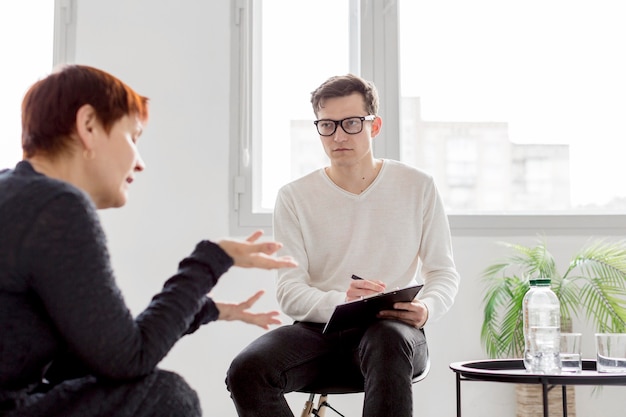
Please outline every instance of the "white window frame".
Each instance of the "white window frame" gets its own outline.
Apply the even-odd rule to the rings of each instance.
[[[75,59],[76,31],[76,0],[55,0],[54,19],[53,52],[53,67],[62,64],[69,63],[73,63]]]
[[[14,46],[23,48],[28,44],[37,45],[35,53],[29,49],[26,53],[35,54],[28,62],[28,69],[18,76],[13,76],[14,69],[9,69],[7,76],[15,84],[14,89],[3,96],[2,104],[13,109],[6,116],[11,120],[3,128],[3,132],[19,135],[20,118],[19,113],[19,105],[15,108],[15,99],[21,100],[19,89],[25,89],[37,79],[28,77],[40,77],[49,73],[58,65],[73,61],[75,53],[76,13],[75,0],[47,0],[38,2],[29,1],[26,9],[21,4],[16,6],[8,5],[6,12],[14,20],[14,24],[24,26],[20,29],[29,31],[29,38]],[[0,141],[1,168],[13,166],[21,159],[21,148],[19,142],[15,143],[8,136]],[[14,56],[14,49],[10,48],[6,51],[2,51],[10,63]],[[28,13],[30,7],[43,7],[34,11],[34,19],[27,18],[24,13]],[[9,31],[14,25],[10,24]],[[5,42],[12,42],[8,38]],[[38,48],[43,48],[40,53]]]
[[[254,88],[259,88],[251,69],[255,51],[251,49],[255,29],[252,24],[255,12],[253,0],[232,0],[232,26],[231,43],[232,47],[231,68],[231,112],[230,127],[231,137],[229,218],[231,235],[245,236],[255,230],[263,229],[268,236],[272,234],[272,213],[253,213],[253,188],[257,185],[253,173],[254,156],[252,136],[257,123],[255,109],[259,105],[252,100]],[[357,24],[351,26],[350,37],[360,41],[361,48],[351,59],[351,70],[374,82],[380,93],[381,115],[385,121],[385,129],[374,144],[374,152],[377,157],[400,159],[400,110],[399,83],[397,2],[393,0],[352,0],[352,8],[360,17]],[[456,236],[479,236],[544,235],[574,235],[615,236],[626,235],[626,214],[571,214],[566,212],[555,214],[452,214],[448,216],[452,234]]]

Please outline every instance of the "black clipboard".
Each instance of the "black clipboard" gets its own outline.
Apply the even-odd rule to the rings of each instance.
[[[424,285],[415,285],[379,294],[359,300],[351,301],[337,305],[330,319],[324,328],[323,333],[329,333],[341,330],[365,326],[377,319],[376,315],[379,311],[392,309],[395,302],[408,302],[412,301]]]

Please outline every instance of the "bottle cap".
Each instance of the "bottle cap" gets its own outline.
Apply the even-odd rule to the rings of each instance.
[[[530,279],[529,282],[531,286],[544,286],[548,285],[548,287],[551,283],[551,280],[552,279],[543,277],[541,278]]]

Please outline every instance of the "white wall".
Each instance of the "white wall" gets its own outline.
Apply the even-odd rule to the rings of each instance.
[[[111,0],[104,2],[78,0],[76,62],[99,67],[114,74],[151,99],[151,120],[138,146],[148,167],[133,184],[129,203],[124,209],[101,212],[109,240],[111,253],[118,280],[133,311],[139,312],[176,268],[178,261],[190,252],[197,241],[204,238],[217,239],[228,235],[229,131],[230,0],[186,0],[182,2],[165,2],[146,0]],[[499,249],[492,238],[454,237],[456,259],[463,281],[455,306],[445,318],[427,328],[432,359],[431,376],[414,387],[415,415],[452,416],[455,412],[455,375],[448,367],[451,362],[485,358],[479,339],[482,315],[480,271],[497,257]],[[162,367],[177,371],[185,377],[201,396],[205,415],[230,417],[236,414],[224,385],[225,372],[231,360],[240,350],[264,331],[243,324],[218,322],[210,324],[179,342],[162,363]],[[515,416],[513,385],[465,382],[463,386],[463,415],[467,417]],[[240,301],[261,287],[269,292],[256,306],[260,310],[277,308],[273,295],[273,273],[232,269],[222,279],[214,292],[215,299]],[[591,395],[591,388],[578,388],[578,416],[622,417],[626,401],[618,395],[619,388],[606,387],[599,393]],[[548,240],[558,259],[565,262],[572,250],[583,244],[587,237],[567,236]],[[332,404],[346,415],[359,416],[362,395],[332,396]],[[287,398],[298,416],[305,398],[304,394],[290,394]],[[585,331],[585,357],[593,357],[592,331]],[[529,231],[529,236],[510,238],[521,243],[532,243],[536,231]]]

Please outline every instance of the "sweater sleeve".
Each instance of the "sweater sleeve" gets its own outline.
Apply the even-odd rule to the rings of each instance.
[[[323,290],[311,285],[311,278],[309,274],[309,259],[301,225],[292,203],[294,198],[290,193],[290,187],[283,187],[278,194],[274,210],[274,238],[284,244],[284,251],[298,260],[298,267],[279,270],[277,280],[277,299],[282,310],[295,320],[324,323],[328,321],[336,305],[344,302],[346,295],[345,291],[331,290]]]
[[[201,241],[189,256],[181,261],[176,274],[166,281],[161,292],[155,295],[147,308],[135,318],[131,316],[113,276],[105,238],[95,209],[85,195],[67,192],[55,197],[40,210],[24,240],[19,258],[23,270],[28,271],[28,284],[37,295],[51,321],[69,351],[85,364],[90,371],[99,376],[116,379],[131,378],[149,373],[168,352],[177,340],[185,334],[194,331],[201,325],[217,318],[217,310],[213,302],[205,296],[217,282],[219,277],[232,266],[232,259],[213,242]]]
[[[430,181],[425,189],[422,199],[425,203],[423,210],[423,226],[420,246],[421,272],[424,282],[424,288],[416,297],[427,306],[429,312],[428,323],[436,322],[452,307],[459,288],[460,278],[456,268],[453,256],[451,238],[448,220],[444,210],[444,206],[434,182]]]

